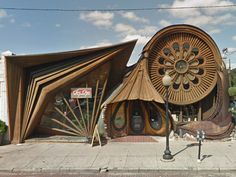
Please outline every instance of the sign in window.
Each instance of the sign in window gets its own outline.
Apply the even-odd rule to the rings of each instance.
[[[71,88],[71,98],[92,98],[92,88]]]

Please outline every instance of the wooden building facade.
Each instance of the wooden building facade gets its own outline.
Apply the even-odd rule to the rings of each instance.
[[[131,67],[126,66],[136,41],[132,41],[112,46],[68,52],[37,55],[17,56],[6,56],[6,70],[10,137],[11,142],[15,143],[22,142],[33,134],[64,135],[91,137],[96,124],[102,116],[108,136],[113,138],[130,135],[165,135],[165,91],[162,81],[165,71],[169,73],[172,79],[172,84],[169,89],[170,112],[171,122],[169,129],[182,129],[194,135],[198,129],[204,129],[208,138],[216,139],[228,136],[232,128],[231,117],[228,112],[227,73],[218,48],[210,36],[199,28],[187,25],[174,25],[163,29],[156,33],[143,49],[142,54],[137,63]]]

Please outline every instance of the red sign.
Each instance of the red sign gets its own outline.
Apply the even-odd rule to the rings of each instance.
[[[92,98],[92,88],[71,88],[71,98]]]

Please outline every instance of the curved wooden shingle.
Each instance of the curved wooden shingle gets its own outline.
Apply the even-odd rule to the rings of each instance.
[[[151,82],[147,71],[147,61],[144,57],[144,59],[140,60],[137,65],[129,75],[127,79],[122,83],[122,85],[119,89],[119,91],[116,91],[115,95],[112,96],[112,99],[107,102],[107,104],[124,101],[127,100],[134,100],[153,101],[159,103],[164,103],[164,101],[158,92],[156,91]]]

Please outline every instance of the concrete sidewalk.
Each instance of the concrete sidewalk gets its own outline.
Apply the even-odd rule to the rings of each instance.
[[[20,145],[10,145],[0,146],[0,172],[46,172],[50,173],[67,172],[98,172],[101,170],[109,170],[109,172],[133,172],[154,171],[165,171],[169,170],[174,171],[178,170],[213,171],[217,172],[228,171],[236,171],[236,141],[221,142],[219,141],[212,141],[204,142],[202,148],[202,162],[198,163],[197,158],[198,147],[195,141],[177,140],[170,140],[170,147],[175,159],[175,162],[163,162],[160,160],[163,154],[165,147],[165,138],[161,138],[155,143],[126,143],[111,142],[101,147],[92,147],[88,144],[76,143],[41,143],[31,144],[27,143]]]

